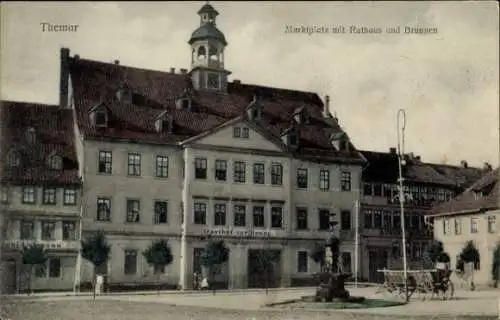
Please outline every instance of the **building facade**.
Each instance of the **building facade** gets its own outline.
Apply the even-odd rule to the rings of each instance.
[[[473,278],[468,279],[473,281],[477,287],[488,287],[492,282],[492,273],[493,253],[500,241],[500,212],[499,208],[500,190],[499,178],[500,170],[496,169],[486,175],[457,197],[445,203],[433,207],[428,216],[434,226],[434,237],[443,243],[444,250],[449,254],[451,266],[455,271],[452,275],[452,280],[463,285],[464,278],[457,275],[456,268],[460,253],[468,241],[472,241],[479,253],[480,260],[473,264]]]
[[[35,268],[31,277],[31,289],[36,290],[72,290],[77,270],[77,254],[79,246],[79,233],[81,209],[81,182],[74,144],[73,125],[73,110],[63,109],[58,106],[2,101],[1,112],[2,138],[1,189],[2,242],[1,279],[1,293],[21,292],[28,289],[30,279],[28,275],[29,269],[22,261],[22,248],[35,243],[44,245],[48,258],[46,264]]]
[[[362,247],[362,277],[372,282],[378,282],[383,281],[383,276],[377,270],[387,268],[402,269],[402,251],[401,216],[399,197],[399,179],[398,156],[394,147],[388,153],[379,152],[361,151],[368,161],[368,165],[363,172],[363,191],[362,198],[360,242]],[[405,163],[403,171],[405,201],[404,203],[408,268],[422,268],[423,254],[433,239],[432,227],[425,222],[425,216],[433,205],[447,201],[454,197],[481,177],[484,171],[491,169],[487,166],[483,169],[469,167],[464,161],[460,166],[427,163],[423,162],[420,157],[410,153],[404,156]]]
[[[200,252],[211,238],[223,238],[230,250],[228,263],[221,268],[217,280],[232,288],[242,288],[263,285],[262,275],[256,267],[255,255],[261,249],[275,252],[273,286],[290,285],[291,281],[320,269],[309,257],[317,242],[327,238],[330,218],[353,226],[354,203],[360,198],[361,172],[365,160],[329,112],[328,97],[324,102],[314,93],[296,91],[244,84],[237,80],[229,82],[224,63],[225,36],[216,26],[217,11],[207,3],[199,11],[200,25],[192,34],[188,42],[192,59],[191,69],[171,70],[167,72],[141,69],[83,59],[76,55],[71,57],[68,48],[61,49],[61,104],[75,111],[76,147],[83,177],[83,235],[103,229],[112,247],[109,263],[98,272],[107,274],[108,283],[135,283],[156,282],[152,267],[148,266],[142,254],[154,239],[168,239],[174,255],[174,261],[162,274],[162,281],[188,288],[192,286],[194,272],[200,272]],[[354,242],[352,237],[345,237],[342,248],[345,265],[349,265],[354,253]],[[90,281],[93,267],[85,262],[82,268],[82,282]]]

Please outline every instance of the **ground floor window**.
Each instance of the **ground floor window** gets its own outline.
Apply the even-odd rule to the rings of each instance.
[[[350,273],[352,270],[351,253],[349,252],[342,252],[341,256],[343,269],[344,272]]]
[[[133,275],[137,273],[137,250],[125,250],[124,271],[125,275]]]
[[[59,258],[50,258],[48,261],[49,266],[48,269],[49,277],[52,278],[57,278],[61,277],[61,259]]]
[[[203,248],[194,248],[193,251],[193,272],[200,274],[201,274],[201,257],[203,250]]]
[[[61,264],[61,258],[57,257],[49,257],[46,262],[45,264],[37,265],[34,266],[35,277],[42,278],[47,278],[45,277],[54,278],[60,278],[61,276],[62,269]]]
[[[297,254],[297,271],[301,273],[305,273],[308,272],[308,255],[307,251],[299,251]]]

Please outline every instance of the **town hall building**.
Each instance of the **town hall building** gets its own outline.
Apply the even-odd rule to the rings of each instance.
[[[275,253],[274,286],[289,285],[292,278],[309,274],[320,269],[309,257],[317,242],[324,241],[328,234],[330,219],[351,219],[355,201],[360,199],[361,171],[364,159],[329,112],[328,97],[323,101],[314,93],[272,88],[228,80],[230,72],[224,62],[227,40],[216,24],[218,12],[208,3],[199,10],[200,24],[188,40],[192,68],[166,71],[146,70],[110,63],[87,60],[75,55],[71,57],[68,48],[61,49],[61,101],[67,108],[74,109],[78,156],[83,172],[83,234],[98,230],[104,230],[112,247],[110,260],[100,273],[106,273],[109,282],[126,283],[157,281],[142,254],[153,239],[167,238],[173,250],[174,261],[165,271],[163,282],[179,283],[182,288],[191,288],[193,273],[201,270],[199,256],[208,239],[218,237],[224,239],[230,250],[228,263],[221,271],[217,279],[233,289],[262,284],[261,274],[257,271],[255,258],[257,250],[271,250]],[[353,241],[346,241],[341,250],[351,258],[354,252]],[[93,269],[87,262],[82,270],[82,281],[88,281]]]

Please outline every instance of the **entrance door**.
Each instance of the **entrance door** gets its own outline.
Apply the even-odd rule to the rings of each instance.
[[[276,288],[281,286],[281,250],[248,250],[248,288],[265,288],[267,283],[267,288]]]
[[[2,294],[12,294],[16,293],[16,284],[17,274],[16,265],[15,261],[2,261],[1,273],[2,289]]]
[[[369,282],[381,283],[384,281],[384,277],[382,273],[376,271],[382,269],[387,268],[387,264],[388,256],[387,250],[380,248],[370,248],[369,251]]]

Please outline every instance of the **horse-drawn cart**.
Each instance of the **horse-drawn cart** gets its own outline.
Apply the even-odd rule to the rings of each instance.
[[[444,270],[435,269],[431,270],[407,270],[407,279],[408,297],[411,297],[414,293],[418,293],[424,301],[426,298],[431,299],[435,296],[440,296],[444,300],[453,298],[454,294],[454,286],[450,279],[452,271],[448,269]],[[403,298],[405,294],[404,270],[392,270],[384,269],[377,271],[384,274],[384,282],[380,290]]]

